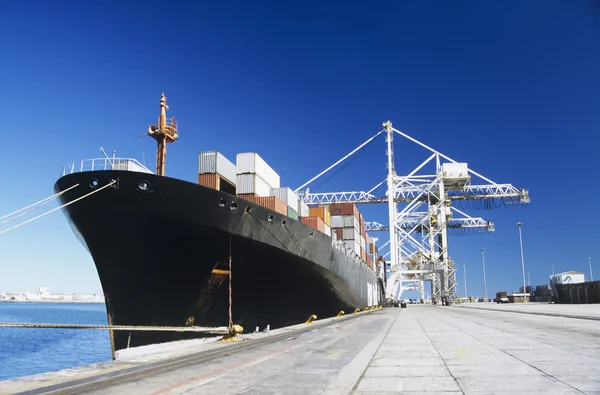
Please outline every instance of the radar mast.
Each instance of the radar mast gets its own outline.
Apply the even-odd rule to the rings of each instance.
[[[160,112],[157,124],[155,125],[150,125],[148,129],[148,135],[155,139],[157,142],[156,167],[156,174],[163,176],[165,172],[166,151],[167,143],[174,143],[178,138],[177,123],[174,117],[169,120],[166,116],[166,112],[169,108],[166,102],[166,97],[164,93],[162,93],[160,104]]]

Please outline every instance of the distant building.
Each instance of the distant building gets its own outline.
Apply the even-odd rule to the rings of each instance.
[[[585,274],[581,272],[571,271],[560,273],[551,277],[551,281],[556,284],[574,284],[581,283],[585,282]]]

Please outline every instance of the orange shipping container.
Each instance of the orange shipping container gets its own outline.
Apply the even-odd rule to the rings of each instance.
[[[237,196],[249,201],[262,206],[276,212],[287,216],[287,206],[284,202],[273,196],[266,197],[262,197],[256,196],[252,194],[241,194]]]
[[[315,216],[321,218],[324,222],[326,224],[331,227],[331,223],[330,212],[324,207],[313,207],[315,208],[310,208],[310,216]]]
[[[205,173],[203,174],[198,174],[198,184],[209,188],[225,192],[232,194],[235,194],[235,186],[226,180],[221,177],[218,173]]]
[[[301,220],[302,223],[309,226],[322,232],[324,232],[324,225],[325,225],[324,221],[320,218],[316,216],[313,216],[309,217],[302,217]]]
[[[282,201],[274,196],[270,196],[268,197],[255,197],[254,202],[260,205],[276,212],[287,216],[287,205]]]

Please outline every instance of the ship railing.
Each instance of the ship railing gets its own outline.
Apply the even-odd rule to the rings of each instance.
[[[96,158],[94,159],[86,159],[79,162],[76,162],[63,166],[62,175],[64,176],[70,174],[81,172],[109,170],[121,170],[146,173],[153,174],[153,172],[134,158]]]

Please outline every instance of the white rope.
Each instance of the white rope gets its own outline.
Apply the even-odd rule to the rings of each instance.
[[[44,328],[67,329],[78,329],[101,330],[109,329],[110,330],[137,331],[166,331],[189,332],[202,332],[218,334],[226,334],[229,332],[227,327],[202,327],[192,326],[186,327],[164,326],[146,326],[124,325],[94,325],[72,324],[37,323],[16,323],[5,322],[0,323],[0,327],[11,328]]]
[[[87,197],[104,189],[116,183],[116,181],[114,180],[108,184],[80,197],[58,207],[25,221],[5,230],[1,231],[0,234],[1,235],[22,226],[33,221],[45,216],[55,211],[59,210],[72,204]]]
[[[0,221],[6,218],[11,217],[20,212],[28,209],[35,206],[41,206],[47,203],[51,200],[78,186],[80,185],[78,184],[75,185],[60,192],[49,197],[43,199],[26,207],[20,209],[4,216],[0,217]],[[28,212],[29,211],[26,212],[6,221],[1,223],[0,224],[1,225],[12,220],[21,216]],[[35,209],[38,207],[34,208]]]

